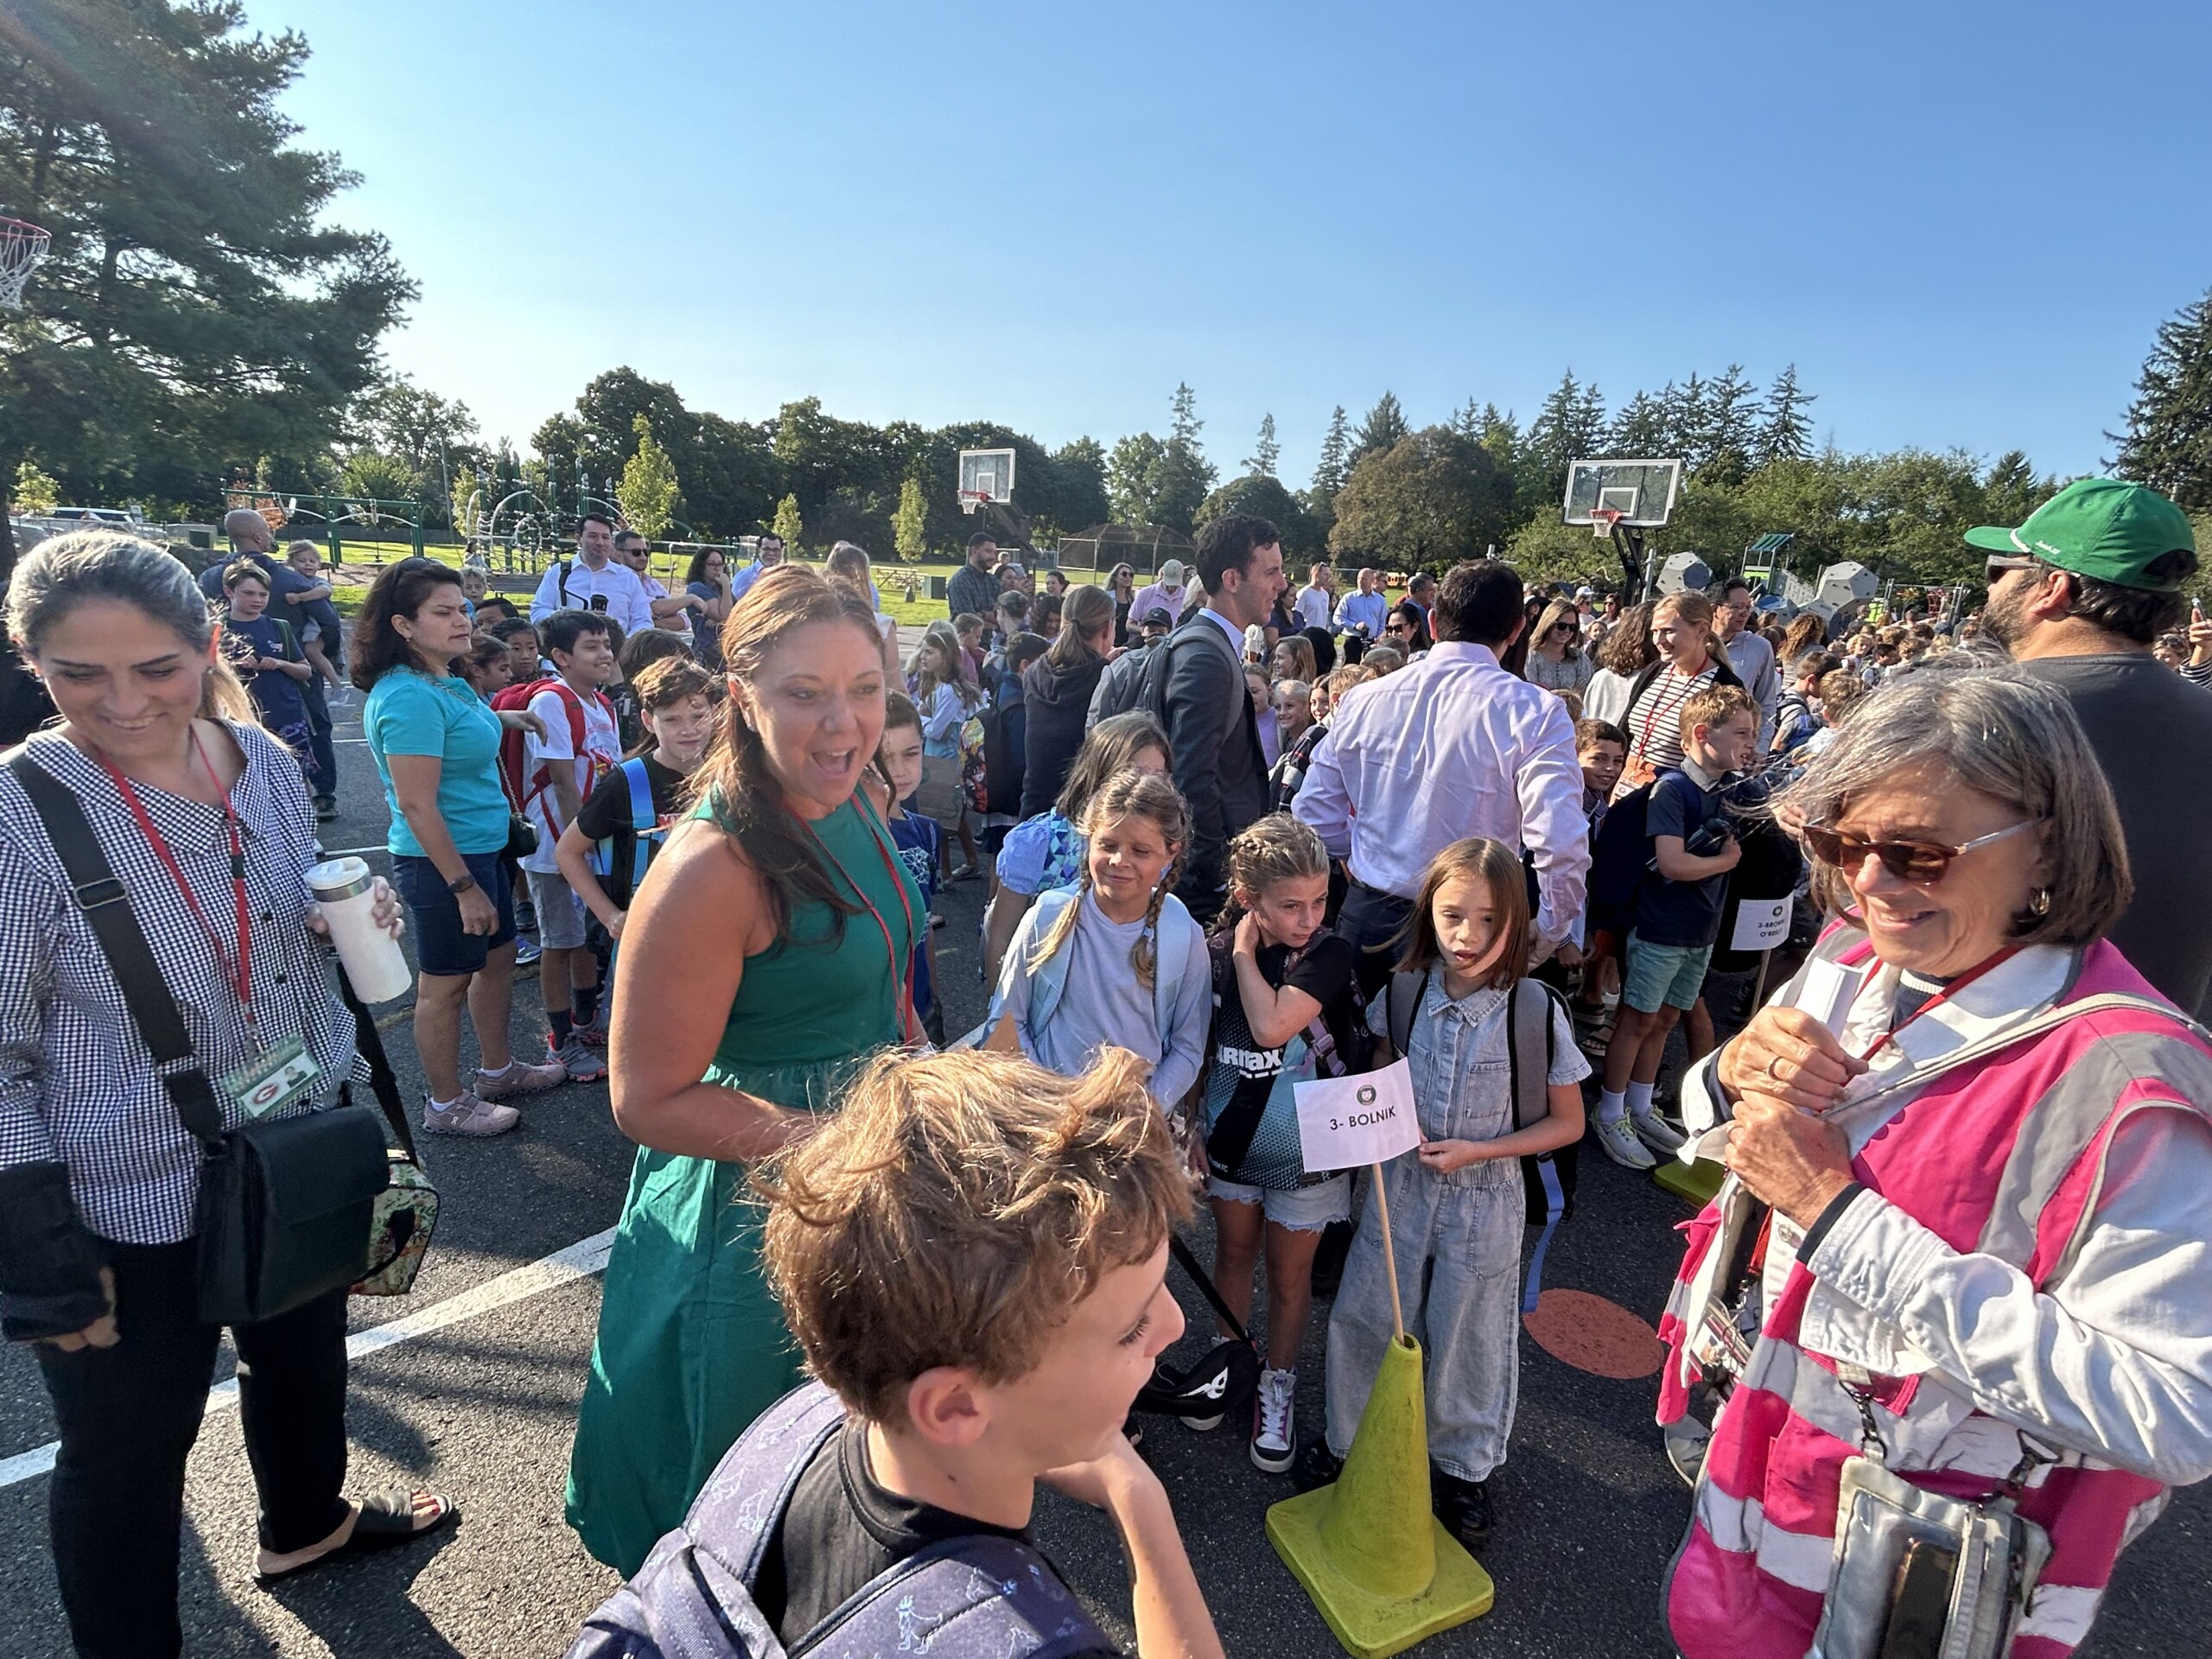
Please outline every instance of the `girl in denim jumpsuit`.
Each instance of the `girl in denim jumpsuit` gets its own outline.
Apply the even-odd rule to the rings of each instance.
[[[1573,1143],[1584,1130],[1580,1080],[1590,1074],[1565,1013],[1555,1009],[1555,1058],[1548,1077],[1548,1116],[1516,1131],[1510,1081],[1509,1001],[1529,950],[1529,916],[1520,861],[1498,842],[1469,837],[1441,851],[1426,872],[1396,971],[1421,976],[1407,1055],[1423,1143],[1382,1168],[1407,1330],[1425,1348],[1429,1444],[1439,1516],[1471,1548],[1486,1541],[1491,1520],[1485,1480],[1504,1459],[1517,1389],[1518,1283],[1526,1198],[1518,1159]],[[1327,1344],[1327,1451],[1339,1460],[1348,1451],[1394,1329],[1378,1208],[1370,1195],[1333,1307]],[[1389,1042],[1388,1004],[1381,996],[1370,1006],[1370,1027]]]

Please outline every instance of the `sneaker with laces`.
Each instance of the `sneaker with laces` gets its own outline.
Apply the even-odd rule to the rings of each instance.
[[[504,1071],[494,1073],[478,1069],[473,1091],[481,1101],[494,1102],[556,1087],[567,1080],[564,1068],[556,1062],[533,1065],[516,1057]]]
[[[1654,1112],[1639,1115],[1630,1114],[1630,1122],[1634,1134],[1647,1149],[1663,1156],[1670,1156],[1680,1150],[1686,1142],[1686,1136]]]
[[[575,1040],[589,1049],[604,1052],[609,1043],[609,1029],[603,1013],[595,1014],[588,1024],[577,1024],[573,1028]]]
[[[426,1096],[421,1128],[428,1134],[485,1138],[505,1133],[516,1127],[520,1116],[513,1107],[486,1102],[472,1091],[464,1091],[459,1100],[442,1108]]]
[[[1432,1468],[1433,1510],[1440,1522],[1471,1553],[1478,1553],[1489,1543],[1495,1524],[1495,1507],[1485,1481],[1469,1481]]]
[[[550,1063],[563,1067],[567,1081],[572,1083],[598,1082],[607,1075],[605,1062],[578,1041],[573,1032],[565,1043],[556,1045],[549,1033],[547,1042]]]
[[[518,933],[516,938],[516,963],[518,967],[534,964],[541,961],[542,947],[536,938],[524,934]]]
[[[1299,1453],[1291,1469],[1294,1487],[1302,1494],[1332,1484],[1341,1475],[1342,1462],[1329,1448],[1325,1439],[1316,1438]]]
[[[1295,1454],[1294,1424],[1294,1370],[1263,1370],[1255,1395],[1250,1456],[1255,1465],[1265,1472],[1280,1473],[1289,1470]]]
[[[1611,1120],[1599,1118],[1593,1121],[1595,1135],[1601,1149],[1617,1164],[1633,1169],[1648,1171],[1656,1167],[1656,1160],[1638,1137],[1624,1113],[1621,1117]]]

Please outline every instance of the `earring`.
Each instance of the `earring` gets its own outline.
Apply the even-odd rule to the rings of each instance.
[[[2030,910],[2034,915],[2040,916],[2047,914],[2051,907],[2052,899],[2051,890],[2048,887],[2036,890],[2030,900]]]

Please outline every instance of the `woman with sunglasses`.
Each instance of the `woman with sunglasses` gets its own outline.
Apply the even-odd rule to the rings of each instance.
[[[1430,649],[1433,644],[1426,613],[1417,603],[1405,600],[1392,607],[1386,619],[1385,639],[1402,651],[1408,661]]]
[[[1560,598],[1545,606],[1534,627],[1522,677],[1532,683],[1556,692],[1584,693],[1595,671],[1595,664],[1581,646],[1580,617],[1573,603]]]
[[[2018,1551],[2019,1588],[1996,1648],[2060,1656],[2085,1639],[2120,1548],[2158,1514],[2168,1487],[2212,1475],[2212,1302],[2201,1290],[2212,1240],[2212,1050],[2104,937],[2131,895],[2127,855],[2112,795],[2075,717],[2055,692],[2008,670],[1915,673],[1875,692],[1777,806],[1815,859],[1814,893],[1834,918],[1806,964],[1746,1029],[1686,1079],[1682,1097],[1694,1147],[1730,1170],[1716,1199],[1699,1217],[1661,1332],[1669,1344],[1658,1414],[1678,1467],[1697,1466],[1694,1523],[1666,1588],[1668,1624],[1685,1659],[1807,1650],[1824,1612],[1845,1461],[1857,1451],[1910,1485],[1974,1504],[2009,1496],[2048,1553]],[[1845,1527],[1847,1553],[1868,1547],[1865,1528]]]

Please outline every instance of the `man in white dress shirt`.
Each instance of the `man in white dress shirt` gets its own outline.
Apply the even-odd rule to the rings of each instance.
[[[633,570],[613,558],[614,525],[606,515],[588,512],[577,531],[575,556],[557,560],[548,569],[531,601],[529,618],[536,625],[555,612],[568,609],[600,611],[609,617],[626,635],[652,625],[652,614],[645,593]]]
[[[1294,804],[1294,816],[1315,829],[1332,855],[1344,858],[1351,883],[1337,930],[1361,950],[1362,983],[1373,991],[1387,977],[1391,960],[1382,947],[1402,926],[1433,855],[1457,840],[1480,835],[1531,855],[1539,894],[1534,919],[1539,959],[1566,936],[1583,911],[1590,854],[1572,719],[1560,698],[1504,671],[1497,659],[1523,626],[1522,585],[1518,574],[1503,562],[1485,560],[1454,567],[1433,597],[1436,645],[1425,658],[1353,690],[1339,702]]]

